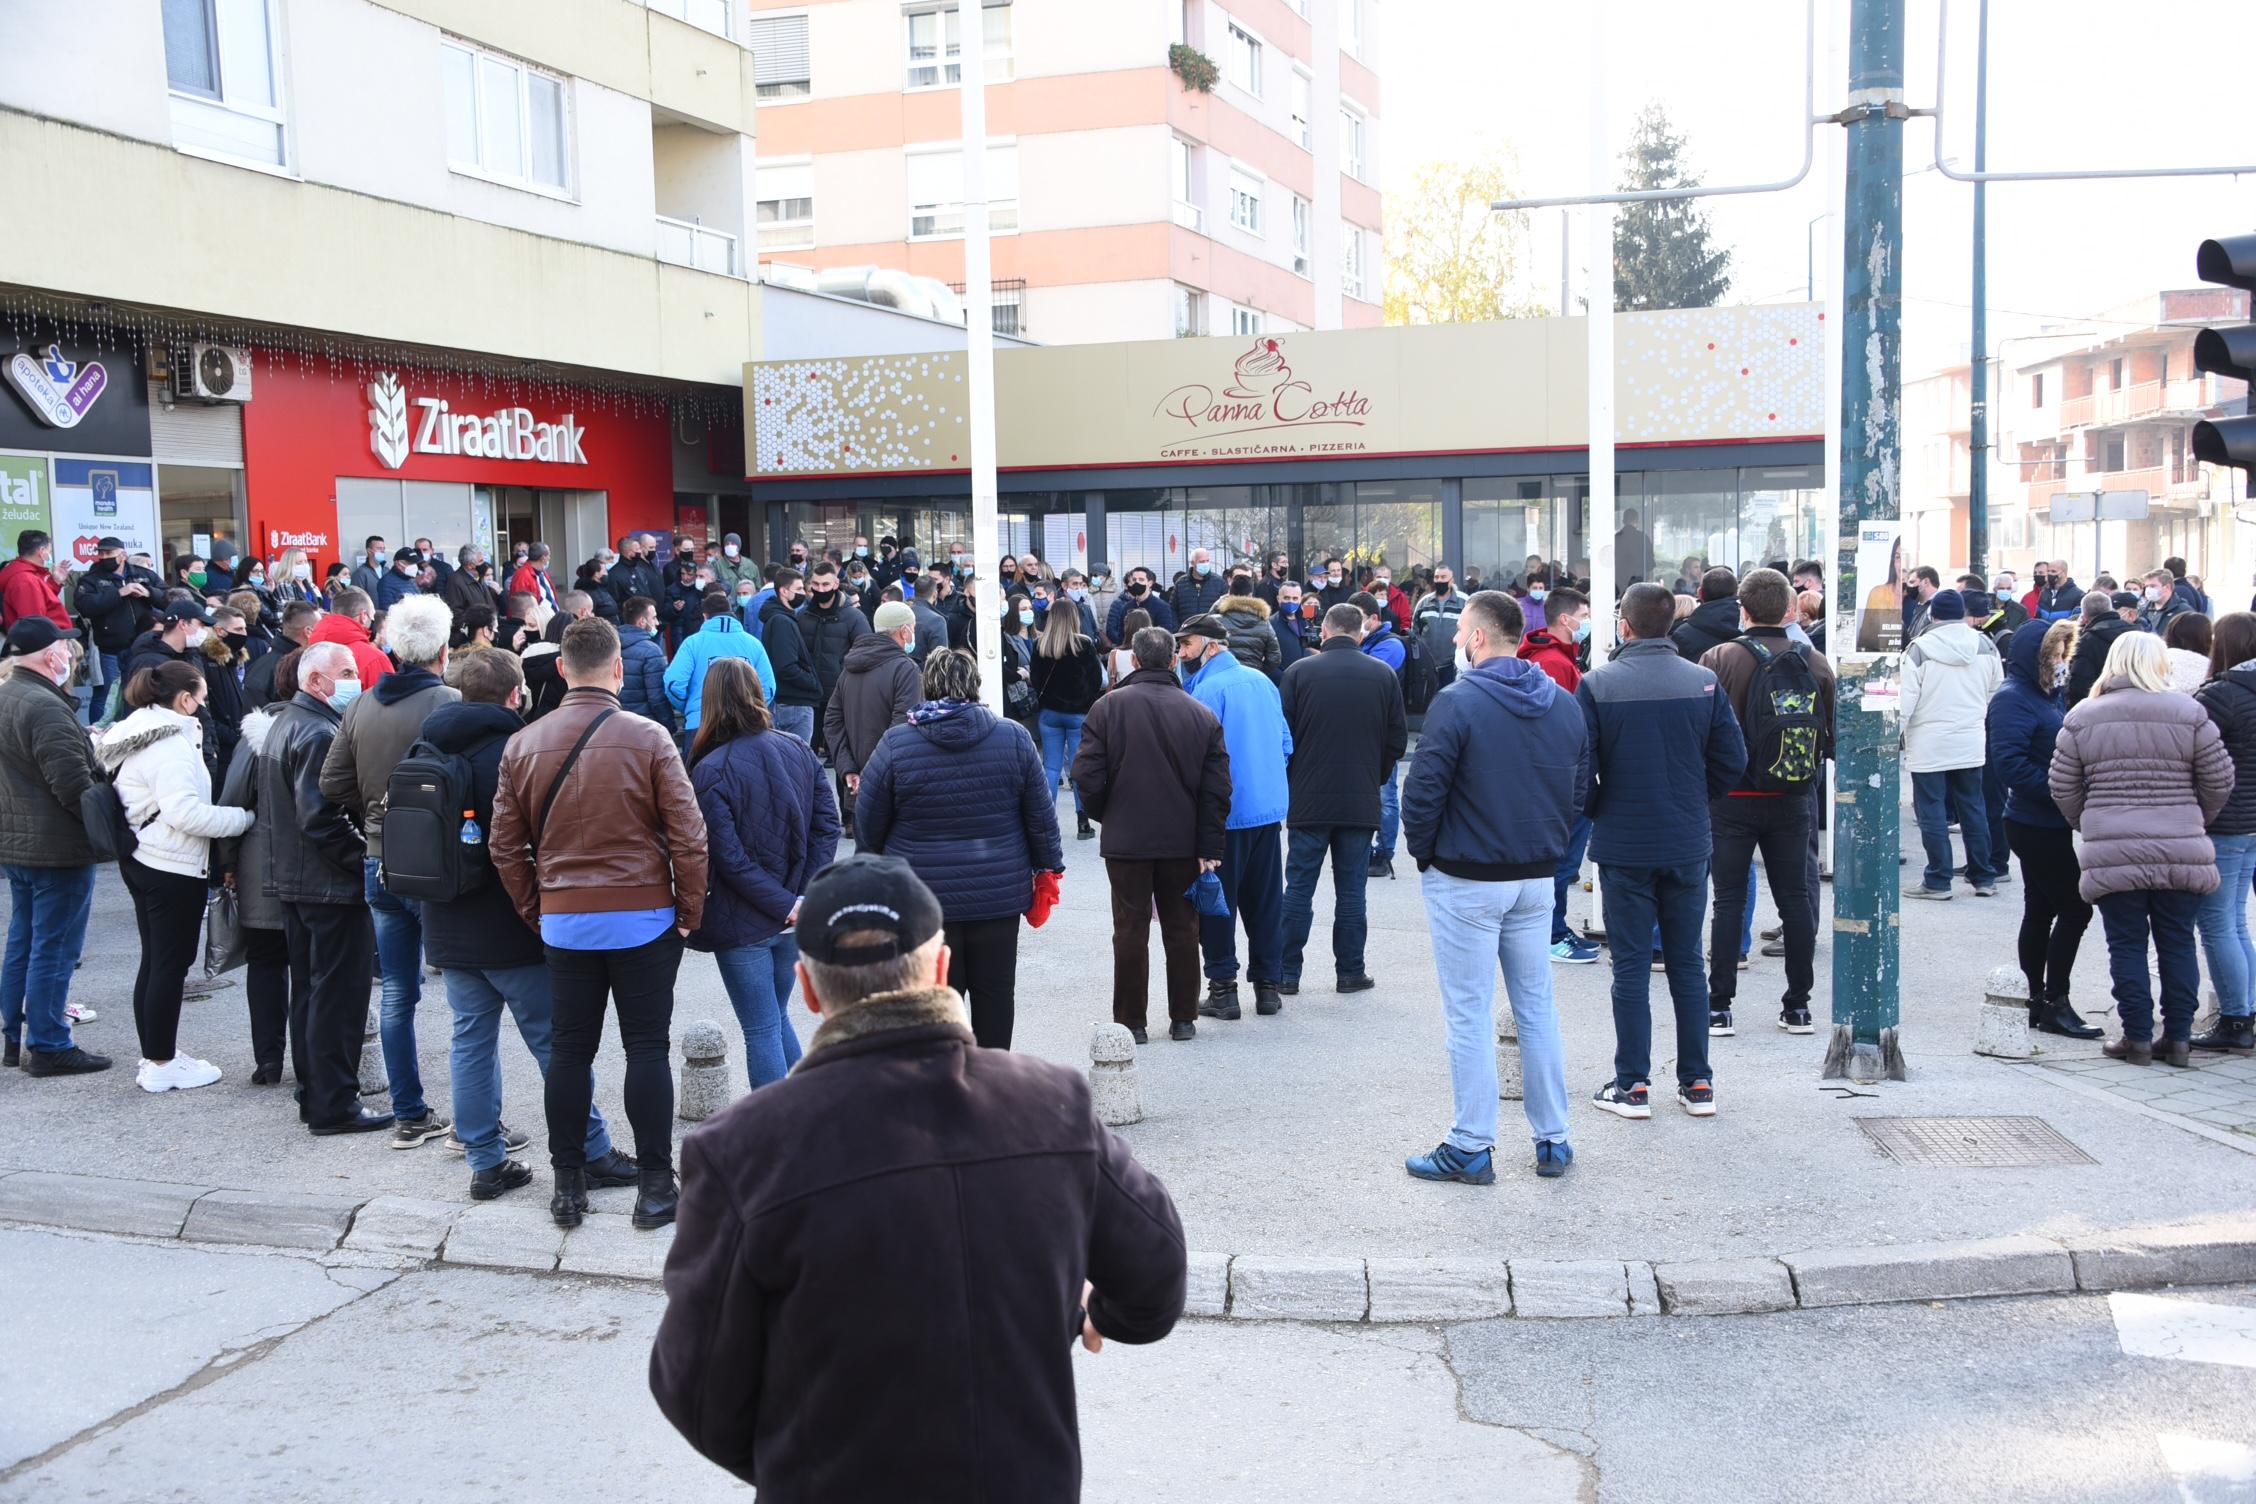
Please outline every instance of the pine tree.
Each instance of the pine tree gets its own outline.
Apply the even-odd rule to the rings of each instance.
[[[1707,215],[1694,199],[1623,204],[1617,212],[1614,249],[1615,307],[1626,310],[1708,307],[1717,304],[1729,290],[1731,251],[1713,246]],[[1684,139],[1674,131],[1658,102],[1646,105],[1629,148],[1623,152],[1623,192],[1697,186],[1701,180],[1684,168]]]

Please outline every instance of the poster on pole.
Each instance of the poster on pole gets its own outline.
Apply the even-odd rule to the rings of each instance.
[[[0,454],[0,540],[12,547],[18,534],[28,529],[53,533],[50,505],[48,462],[43,456]]]
[[[1849,630],[1840,636],[1855,652],[1869,654],[1894,654],[1902,649],[1902,573],[1900,520],[1867,520],[1858,523],[1855,568],[1857,599],[1845,603],[1851,612]]]

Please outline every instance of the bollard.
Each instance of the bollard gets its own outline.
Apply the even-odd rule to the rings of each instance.
[[[383,1060],[380,1032],[380,1017],[376,1008],[372,1005],[366,1017],[360,1055],[358,1094],[362,1096],[376,1096],[388,1093],[388,1079]]]
[[[1524,1090],[1520,1051],[1516,1033],[1516,1017],[1508,1005],[1496,1014],[1496,1057],[1500,1100],[1514,1101],[1523,1100]]]
[[[1111,1127],[1139,1123],[1143,1115],[1136,1061],[1136,1046],[1130,1030],[1117,1023],[1103,1023],[1096,1028],[1092,1037],[1090,1079],[1093,1106],[1099,1122]]]
[[[2039,1052],[2030,1035],[2028,1013],[2029,1003],[2026,979],[2017,967],[2002,964],[1988,974],[1978,1024],[1975,1053],[1999,1058],[2029,1059]]]
[[[677,1117],[683,1121],[698,1122],[715,1115],[732,1103],[735,1093],[727,1061],[727,1035],[716,1023],[702,1021],[689,1024],[682,1032],[681,1046],[684,1058],[677,1088]]]

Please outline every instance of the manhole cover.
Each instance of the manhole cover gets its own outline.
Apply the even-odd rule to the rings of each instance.
[[[1880,1153],[1899,1163],[1933,1167],[2026,1167],[2097,1163],[2039,1117],[1991,1116],[1986,1117],[1861,1117],[1854,1119]]]

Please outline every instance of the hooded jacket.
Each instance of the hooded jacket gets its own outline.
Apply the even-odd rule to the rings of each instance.
[[[884,733],[862,773],[855,809],[855,842],[862,853],[894,855],[908,861],[937,897],[947,922],[971,922],[1023,914],[1031,904],[1034,872],[1064,870],[1054,797],[1038,750],[1023,726],[997,717],[977,702],[949,700],[919,703],[905,723]]]
[[[707,898],[701,927],[688,938],[692,948],[711,951],[757,945],[778,936],[813,875],[834,860],[841,825],[821,764],[809,746],[792,734],[772,730],[738,736],[701,757],[692,771],[692,783],[705,821],[710,861]]]
[[[147,868],[204,879],[211,874],[211,840],[240,834],[251,825],[251,812],[217,805],[211,802],[211,784],[202,749],[202,722],[157,704],[140,708],[102,734],[95,747],[96,758],[111,777],[139,843],[132,859]]]
[[[428,667],[416,666],[389,674],[372,692],[364,692],[347,708],[320,775],[320,792],[354,815],[364,832],[369,859],[381,860],[383,821],[391,775],[414,742],[420,738],[424,722],[437,707],[461,700],[460,692],[444,685]]]
[[[1527,633],[1516,656],[1538,667],[1570,696],[1577,689],[1582,675],[1577,646],[1554,637],[1548,629],[1537,629]]]
[[[807,651],[805,640],[795,612],[771,592],[758,617],[758,635],[772,663],[776,682],[775,704],[813,708],[822,702],[822,690]]]
[[[2223,810],[2235,787],[2233,761],[2214,722],[2203,707],[2180,693],[2141,690],[2119,676],[2066,714],[2049,767],[2049,788],[2064,817],[2082,834],[2080,894],[2088,902],[2131,891],[2173,891],[2206,896],[2220,880],[2207,825]]]
[[[633,626],[619,628],[624,674],[620,695],[622,707],[666,727],[671,732],[679,729],[679,721],[666,691],[665,677],[668,666],[664,650],[653,633]]]
[[[770,659],[762,643],[733,614],[706,618],[702,627],[685,640],[663,676],[664,691],[681,718],[685,731],[694,732],[701,723],[704,680],[712,662],[723,657],[742,658],[752,664],[771,703],[776,699],[777,679]]]
[[[95,779],[98,769],[84,727],[78,723],[74,696],[27,666],[0,673],[0,863],[41,868],[91,867],[97,861],[79,814],[81,796]]]
[[[2064,829],[2068,823],[2053,800],[2048,779],[2054,746],[2065,715],[2063,696],[2039,676],[2040,649],[2050,623],[2031,620],[2016,631],[2006,653],[2003,685],[1990,700],[1987,712],[1987,763],[2007,789],[2003,819],[2032,827]]]
[[[2235,786],[2230,800],[2212,819],[2208,832],[2213,836],[2256,833],[2256,669],[2241,664],[2203,685],[2195,697],[2216,725],[2235,769]]]
[[[72,628],[71,620],[49,571],[32,560],[18,557],[0,566],[0,631],[30,616],[45,616],[66,632]]]
[[[1232,651],[1211,654],[1184,686],[1221,721],[1231,772],[1231,800],[1227,829],[1254,829],[1282,822],[1289,811],[1290,795],[1287,769],[1293,750],[1292,736],[1284,718],[1280,693],[1268,677],[1241,661]]]
[[[257,708],[246,713],[233,757],[226,768],[219,803],[252,812],[252,824],[238,836],[220,840],[213,850],[215,872],[236,875],[239,921],[246,927],[276,932],[286,928],[281,902],[266,890],[265,880],[272,861],[272,822],[258,816],[258,757],[276,717],[267,709]]]
[[[923,699],[921,673],[905,651],[890,637],[874,633],[865,634],[848,652],[841,677],[823,712],[822,729],[834,768],[841,774],[862,772],[886,732],[904,723],[913,707]]]
[[[1741,608],[1736,596],[1698,603],[1686,619],[1677,623],[1669,636],[1681,657],[1696,663],[1710,650],[1741,635]]]
[[[1521,658],[1497,656],[1477,665],[1438,693],[1425,716],[1421,739],[1400,795],[1404,844],[1422,872],[1431,867],[1461,879],[1496,882],[1553,877],[1583,806],[1588,783],[1588,727],[1577,703],[1542,667]]]
[[[1232,796],[1231,769],[1222,727],[1215,714],[1184,691],[1173,670],[1138,668],[1100,699],[1084,721],[1082,744],[1070,771],[1087,815],[1101,824],[1100,854],[1107,859],[1143,861],[1223,858]],[[1375,777],[1368,790],[1374,807],[1377,800]]]
[[[425,960],[442,969],[502,969],[545,965],[546,951],[537,933],[525,924],[498,875],[451,901],[423,900],[420,906]],[[423,724],[420,738],[441,753],[467,758],[471,772],[471,808],[489,840],[494,829],[493,806],[501,762],[509,739],[525,727],[517,712],[491,703],[459,701],[438,705]]]
[[[363,694],[371,692],[392,669],[391,659],[372,644],[368,630],[353,618],[341,614],[331,613],[323,616],[308,634],[308,645],[316,643],[338,643],[347,646],[354,659]]]
[[[1362,639],[1360,649],[1363,654],[1377,661],[1396,674],[1400,674],[1407,656],[1404,636],[1397,631],[1391,617],[1382,613],[1377,627]]]
[[[1224,597],[1217,613],[1229,632],[1228,651],[1247,667],[1259,671],[1273,681],[1280,677],[1283,668],[1281,647],[1269,604],[1256,597]]]
[[[1689,867],[1712,858],[1711,801],[1729,794],[1743,776],[1746,762],[1745,741],[1728,697],[1711,671],[1684,659],[1670,639],[1656,638],[1627,640],[1608,662],[1583,675],[1575,694],[1590,730],[1589,789],[1583,811],[1594,823],[1589,855],[1601,865],[1636,868]]]
[[[1991,639],[1961,620],[1934,621],[1903,653],[1898,704],[1906,771],[1917,773],[1982,767],[1986,757],[1984,723],[1990,699],[2003,681],[2003,663]]]
[[[246,706],[243,677],[248,656],[230,646],[216,630],[209,630],[199,648],[188,656],[204,674],[207,690],[206,716],[215,734],[215,761],[223,768],[232,760]]]

